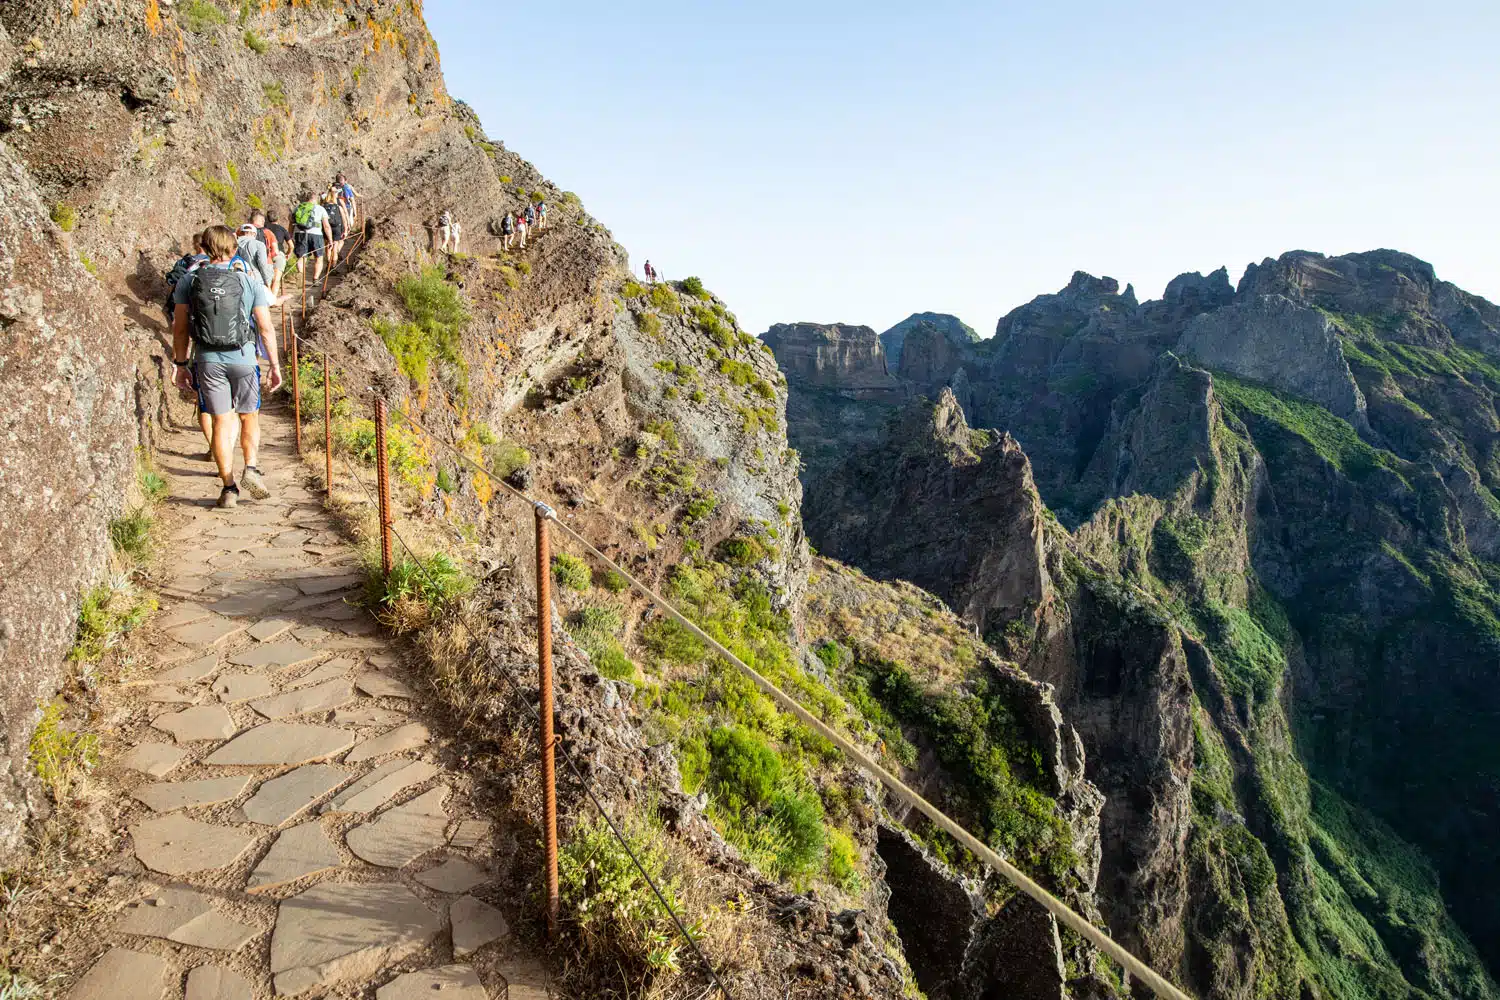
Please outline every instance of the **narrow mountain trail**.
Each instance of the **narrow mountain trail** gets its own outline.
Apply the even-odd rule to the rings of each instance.
[[[289,415],[270,408],[263,415],[262,465],[274,495],[259,502],[245,494],[236,510],[216,510],[217,482],[195,429],[167,434],[159,461],[172,486],[161,611],[136,639],[135,665],[100,692],[107,732],[97,775],[119,802],[117,852],[103,861],[117,875],[108,914],[86,941],[73,934],[74,966],[87,970],[66,995],[76,1000],[257,1000],[279,996],[392,1000],[438,995],[447,1000],[527,1000],[549,996],[542,968],[508,930],[514,904],[490,878],[497,831],[473,804],[471,780],[448,762],[393,646],[353,599],[364,581],[356,555],[317,495],[304,488]]]

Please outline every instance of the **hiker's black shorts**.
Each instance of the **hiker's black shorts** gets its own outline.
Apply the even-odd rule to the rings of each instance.
[[[216,362],[194,362],[192,370],[193,382],[198,394],[198,404],[201,412],[213,415],[233,412],[243,414],[258,412],[261,404],[259,367],[255,364],[227,364]]]
[[[310,256],[321,257],[324,253],[324,238],[321,232],[299,232],[294,235],[294,248],[295,256],[299,259]]]

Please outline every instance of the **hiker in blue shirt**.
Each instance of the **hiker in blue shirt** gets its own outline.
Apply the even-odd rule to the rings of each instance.
[[[211,450],[222,484],[218,507],[234,508],[242,487],[258,500],[271,496],[257,465],[260,434],[258,415],[261,399],[260,371],[257,360],[257,339],[270,364],[269,388],[272,392],[283,383],[274,328],[270,317],[271,295],[259,278],[238,258],[236,233],[223,225],[204,230],[201,243],[210,260],[180,278],[173,294],[174,310],[173,329],[174,385],[182,389],[197,389],[200,407],[212,422]],[[236,485],[232,457],[236,418],[245,467]]]

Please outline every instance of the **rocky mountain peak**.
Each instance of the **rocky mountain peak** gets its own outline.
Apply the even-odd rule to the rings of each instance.
[[[917,312],[879,335],[886,352],[889,364],[893,370],[899,368],[905,341],[911,331],[920,327],[934,328],[955,343],[974,343],[980,340],[978,333],[955,316],[949,314],[930,312]]]

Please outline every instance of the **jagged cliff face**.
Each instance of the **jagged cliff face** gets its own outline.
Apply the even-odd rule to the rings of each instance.
[[[1089,749],[1089,776],[1105,795],[1099,900],[1115,932],[1204,996],[1292,995],[1309,989],[1337,996],[1494,996],[1496,873],[1482,829],[1494,829],[1500,761],[1482,738],[1496,722],[1497,572],[1490,551],[1500,505],[1493,501],[1497,309],[1433,277],[1430,267],[1402,254],[1380,251],[1332,259],[1299,252],[1252,267],[1236,292],[1222,273],[1175,279],[1163,300],[1139,304],[1111,280],[1077,275],[1067,289],[1011,312],[993,339],[962,352],[945,379],[911,387],[940,400],[895,419],[880,449],[856,456],[808,494],[848,497],[863,509],[807,513],[811,541],[878,574],[920,580],[957,604],[1030,674],[1056,684],[1059,703]],[[986,582],[982,567],[1012,559],[1032,565],[1037,530],[1044,555],[1030,601],[1013,617],[1014,594]],[[1028,505],[1024,478],[1000,474],[1024,447],[1038,492]],[[986,450],[951,413],[959,405],[975,425],[1002,429]],[[897,544],[877,528],[897,522],[905,535]],[[1048,521],[1045,500],[1075,529]],[[872,483],[872,465],[887,470],[886,489]],[[923,483],[986,489],[985,497]]]
[[[918,312],[880,334],[880,341],[892,368],[899,368],[902,360],[905,341],[910,334],[920,328],[928,328],[957,343],[975,343],[981,338],[973,329],[953,315],[929,312]]]

